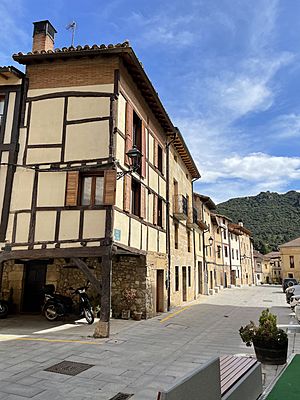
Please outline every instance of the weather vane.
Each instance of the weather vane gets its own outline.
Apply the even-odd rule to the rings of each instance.
[[[74,42],[75,32],[77,25],[75,21],[73,21],[67,25],[66,28],[67,30],[71,30],[72,32],[72,39],[71,46],[75,47],[74,46]]]

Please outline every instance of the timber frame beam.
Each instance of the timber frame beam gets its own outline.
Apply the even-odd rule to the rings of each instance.
[[[71,262],[75,264],[88,279],[94,287],[97,292],[97,293],[101,295],[101,289],[102,289],[100,281],[96,278],[96,277],[91,271],[85,262],[79,258],[71,258]]]
[[[99,246],[97,247],[68,248],[41,249],[23,250],[4,251],[0,252],[0,263],[6,261],[16,259],[36,260],[40,259],[55,258],[66,258],[89,257],[96,257],[103,256],[109,253],[109,246]]]

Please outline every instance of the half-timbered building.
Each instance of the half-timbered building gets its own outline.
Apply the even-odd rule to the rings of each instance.
[[[34,22],[33,47],[31,52],[14,54],[14,60],[26,66],[26,84],[22,111],[12,122],[12,133],[19,126],[19,138],[12,136],[13,146],[3,141],[1,128],[0,144],[1,164],[8,156],[14,170],[13,180],[8,177],[12,190],[11,200],[7,198],[7,190],[0,197],[6,199],[1,235],[3,243],[0,262],[3,273],[2,288],[14,289],[14,300],[21,311],[36,311],[40,305],[37,300],[40,289],[46,282],[55,284],[59,293],[89,278],[96,293],[101,294],[100,321],[95,332],[97,336],[108,336],[110,312],[118,314],[124,305],[123,289],[135,289],[136,298],[131,311],[140,308],[145,319],[167,309],[172,305],[193,299],[195,290],[193,225],[188,224],[192,217],[192,182],[201,177],[180,132],[173,125],[147,75],[128,42],[115,45],[100,45],[54,49],[55,30],[49,21]],[[138,149],[141,154],[139,165],[132,169],[130,151]],[[177,296],[177,265],[182,275],[181,291],[184,295]],[[9,97],[16,107],[20,102],[20,94],[15,89]],[[178,259],[174,249],[176,240],[180,240],[180,246],[184,259]],[[5,73],[4,82],[15,79],[16,70]],[[176,223],[178,227],[177,239],[174,233]],[[6,101],[5,110],[11,107]]]

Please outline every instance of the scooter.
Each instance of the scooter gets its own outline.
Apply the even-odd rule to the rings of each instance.
[[[0,319],[3,319],[7,317],[9,309],[8,304],[6,301],[2,300],[0,300]]]
[[[86,292],[89,286],[88,282],[86,286],[75,289],[71,287],[68,289],[73,292],[71,292],[71,297],[66,296],[56,293],[55,292],[55,285],[46,285],[44,289],[45,301],[42,310],[44,315],[48,321],[54,321],[61,317],[71,314],[74,314],[83,317],[83,315],[89,324],[93,324],[94,320],[93,310]],[[79,297],[79,301],[77,302],[73,299],[77,296]]]

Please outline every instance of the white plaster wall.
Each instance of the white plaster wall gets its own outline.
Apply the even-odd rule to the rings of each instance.
[[[21,242],[28,242],[29,231],[29,227],[31,215],[30,213],[19,213],[17,217],[16,237],[16,242],[20,243]]]
[[[157,236],[158,232],[157,229],[156,229],[149,227],[148,228],[148,251],[157,251]]]
[[[13,187],[11,205],[10,209],[14,211],[14,210],[25,209],[31,209],[32,195],[33,184],[34,178],[34,171],[28,169],[18,168],[14,176],[14,183]]]
[[[30,147],[27,151],[27,156],[26,160],[27,164],[31,164],[46,163],[60,162],[61,158],[61,149],[59,148],[38,148],[30,149]]]
[[[105,223],[106,211],[104,210],[88,210],[84,212],[83,234],[83,238],[104,238],[105,236]]]
[[[68,240],[77,239],[79,235],[79,229],[80,211],[74,210],[67,210],[61,212],[60,223],[59,236],[59,240]]]
[[[112,84],[102,84],[98,85],[92,85],[80,86],[62,87],[58,88],[36,89],[32,89],[28,90],[28,97],[33,97],[47,94],[52,93],[59,93],[68,91],[68,92],[72,91],[95,92],[100,92],[113,93],[114,91],[114,85]]]
[[[59,98],[55,99],[50,99],[32,102],[31,118],[30,122],[29,139],[28,144],[42,144],[61,143],[63,122],[64,102],[64,98]]]
[[[35,241],[52,241],[54,240],[55,232],[56,216],[56,212],[54,211],[38,211],[36,214],[35,235]]]
[[[69,97],[68,104],[67,120],[78,120],[87,118],[104,117],[108,117],[110,114],[110,97]]]
[[[11,137],[13,121],[14,112],[15,106],[15,102],[16,94],[12,92],[12,93],[9,94],[8,106],[6,122],[5,128],[4,143],[10,143],[11,141]]]
[[[79,160],[83,160],[108,157],[109,153],[109,121],[99,121],[97,122],[85,123],[73,125],[68,125],[66,134],[65,161]]]
[[[148,229],[146,225],[142,225],[142,250],[147,251],[147,233]]]
[[[123,95],[121,93],[118,98],[118,124],[117,126],[120,131],[124,134],[125,134],[126,118],[126,101]]]
[[[38,207],[53,206],[64,206],[65,201],[66,183],[66,172],[40,172],[38,178],[38,184],[37,205]]]
[[[130,246],[135,248],[140,249],[141,237],[141,223],[138,221],[134,219],[131,219],[131,237]]]
[[[117,211],[115,211],[114,227],[115,229],[119,229],[121,232],[121,239],[119,242],[125,245],[128,245],[129,227],[129,217],[126,215]]]

